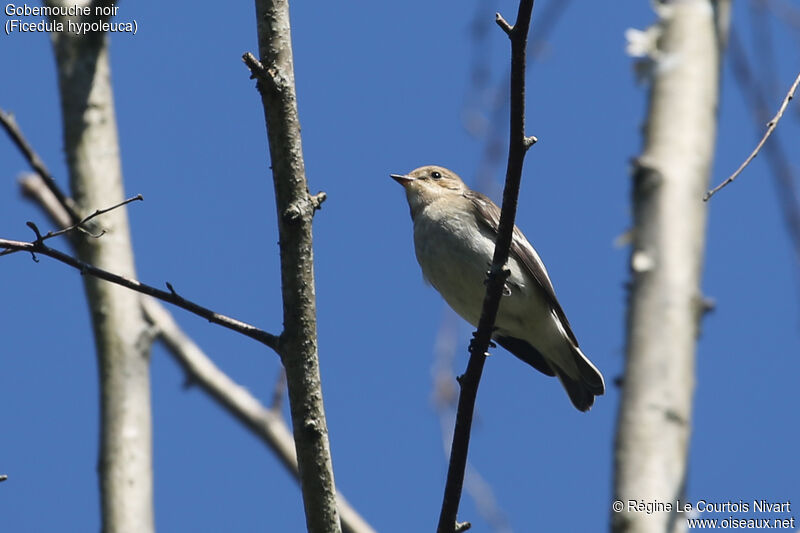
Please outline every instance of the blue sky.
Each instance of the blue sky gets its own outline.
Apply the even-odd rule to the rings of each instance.
[[[515,2],[407,2],[294,3],[292,18],[299,105],[309,188],[329,194],[314,226],[321,368],[337,485],[378,531],[432,530],[438,516],[446,468],[432,393],[435,339],[442,324],[457,324],[457,370],[465,368],[470,330],[422,280],[413,252],[411,224],[403,192],[388,176],[426,164],[444,164],[474,185],[486,142],[465,131],[464,117],[477,103],[470,90],[471,65],[483,60],[496,87],[508,69],[508,39],[492,22],[496,9],[513,21]],[[278,334],[281,324],[276,220],[261,103],[240,55],[258,49],[252,3],[155,3],[121,3],[118,21],[137,20],[139,33],[111,37],[112,70],[127,192],[146,199],[129,207],[139,279],[161,287],[166,280],[189,298]],[[647,1],[571,3],[528,71],[528,132],[540,139],[527,155],[517,222],[541,254],[583,349],[612,383],[622,370],[627,250],[612,243],[630,224],[629,161],[640,151],[646,89],[636,85],[624,46],[625,28],[643,28],[655,19]],[[759,157],[733,185],[712,200],[703,290],[717,308],[702,322],[688,493],[690,501],[793,500],[800,506],[796,383],[800,365],[797,265],[785,231],[765,157]],[[18,254],[0,259],[1,405],[0,472],[10,476],[0,487],[0,511],[6,531],[98,530],[96,364],[80,274],[45,258],[38,263]],[[619,393],[612,385],[588,415],[576,412],[559,386],[498,348],[486,364],[469,458],[488,482],[514,531],[599,531],[607,528],[611,499],[613,438]],[[156,525],[162,531],[301,531],[304,526],[299,490],[270,452],[197,389],[184,389],[182,372],[160,346],[152,352]],[[55,70],[47,35],[31,33],[0,36],[0,107],[10,110],[59,181],[66,186]],[[268,403],[279,366],[277,356],[260,345],[175,309],[177,320],[225,371]],[[747,106],[725,63],[714,184],[740,165],[757,140]],[[19,196],[15,179],[26,164],[6,139],[0,139],[0,236],[30,239],[25,220],[49,227],[44,215]],[[797,40],[775,25],[778,94],[770,106],[775,109],[799,69]],[[796,169],[798,117],[795,104],[777,130]],[[489,23],[486,39],[475,47],[469,29],[477,13]],[[488,529],[467,497],[459,513],[480,531]],[[737,2],[734,21],[748,43],[748,3]],[[498,199],[500,184],[483,185],[483,191]],[[545,10],[549,0],[538,1],[532,27]],[[493,177],[504,175],[504,154]],[[505,133],[507,116],[501,112],[499,130]]]

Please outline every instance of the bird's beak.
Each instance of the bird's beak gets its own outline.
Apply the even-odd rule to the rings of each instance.
[[[392,178],[400,184],[405,187],[408,184],[416,179],[407,175],[390,174],[391,179]]]

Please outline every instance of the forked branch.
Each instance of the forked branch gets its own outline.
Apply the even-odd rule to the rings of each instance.
[[[169,291],[165,291],[126,277],[102,269],[46,245],[44,241],[49,236],[51,237],[64,232],[49,233],[44,237],[33,222],[26,223],[35,233],[36,239],[29,242],[0,239],[0,249],[5,249],[1,254],[17,251],[30,252],[36,260],[36,254],[48,256],[76,269],[83,275],[90,275],[173,304],[217,324],[252,338],[273,349],[277,349],[278,341],[277,337],[246,323],[219,313],[195,303],[182,297],[167,283]],[[116,206],[124,205],[127,201]],[[114,208],[108,208],[104,212]]]

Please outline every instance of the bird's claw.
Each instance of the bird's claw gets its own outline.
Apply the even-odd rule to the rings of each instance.
[[[477,331],[472,333],[472,338],[470,342],[468,350],[471,354],[475,350],[475,346]],[[497,345],[490,339],[488,345],[491,348],[496,348]],[[484,351],[484,356],[489,356],[491,355],[488,351]],[[493,331],[497,329],[496,327],[493,327]]]

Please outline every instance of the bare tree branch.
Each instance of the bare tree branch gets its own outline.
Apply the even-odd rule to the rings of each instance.
[[[713,189],[706,193],[703,200],[707,201],[717,192],[735,180],[741,173],[759,153],[766,142],[775,129],[778,123],[782,117],[797,88],[800,83],[800,72],[797,76],[783,100],[776,114],[767,124],[767,129],[760,141],[752,152],[732,175]]]
[[[102,236],[105,232],[104,230],[97,234],[92,234],[82,227],[85,223],[98,216],[135,201],[143,201],[143,197],[140,193],[139,195],[129,198],[111,207],[97,210],[91,214],[74,224],[57,231],[50,231],[40,238],[42,241],[59,236],[64,235],[74,230],[81,230],[91,237],[98,238]],[[0,253],[0,256],[7,255],[18,250],[8,249]]]
[[[257,82],[256,86],[260,94],[267,128],[270,164],[275,192],[279,234],[284,327],[278,350],[286,370],[289,401],[308,531],[312,533],[338,533],[341,529],[336,501],[333,469],[319,371],[312,233],[312,218],[323,197],[310,195],[306,179],[296,95],[288,0],[255,0],[259,52],[259,60],[246,53],[243,58]]]
[[[229,376],[219,369],[194,341],[179,327],[170,313],[154,299],[144,295],[141,300],[143,309],[149,322],[156,327],[156,333],[163,341],[169,352],[186,373],[192,384],[197,384],[231,415],[238,420],[266,443],[290,473],[296,473],[296,455],[290,429],[283,422],[279,413],[265,407],[246,389],[232,380]]]
[[[167,346],[169,352],[182,367],[189,377],[224,408],[231,415],[238,420],[265,443],[275,454],[292,476],[299,481],[299,473],[293,435],[277,409],[265,407],[251,394],[216,366],[213,362],[181,329],[175,322],[170,313],[154,299],[144,296],[142,300],[142,305],[148,320],[157,327],[157,333]],[[337,502],[344,533],[375,533],[372,528],[345,499],[341,494],[337,492]]]
[[[190,381],[198,386],[264,442],[276,455],[285,468],[299,481],[296,454],[291,432],[280,414],[280,407],[275,398],[282,395],[285,384],[285,373],[281,369],[280,378],[275,388],[273,403],[269,408],[265,407],[243,387],[239,385],[223,372],[176,323],[170,312],[150,296],[142,295],[141,302],[143,311],[149,322],[156,326],[155,337],[162,339],[168,351],[185,371]],[[40,176],[33,174],[19,181],[24,194],[40,206],[57,225],[64,227],[69,223],[69,216]],[[344,533],[374,533],[373,529],[337,490],[337,500]]]
[[[458,398],[455,386],[455,371],[453,366],[457,349],[457,328],[455,322],[457,315],[447,308],[438,331],[434,347],[434,377],[433,400],[435,410],[438,416],[445,458],[449,459],[450,446],[452,442],[453,428]],[[477,468],[468,461],[464,481],[464,490],[474,503],[477,511],[487,523],[491,531],[497,533],[513,533],[505,513],[498,503],[491,486],[483,477]]]
[[[777,199],[781,209],[785,226],[794,250],[796,260],[800,264],[800,198],[795,180],[794,171],[780,141],[780,132],[776,132],[774,141],[765,144],[763,148],[773,179]],[[759,81],[760,75],[753,70],[737,32],[732,29],[730,43],[730,57],[732,65],[732,71],[739,87],[751,111],[754,126],[759,130],[771,112],[764,89]]]
[[[58,251],[43,245],[43,241],[53,237],[66,234],[92,219],[131,202],[144,199],[140,194],[108,208],[98,209],[86,217],[70,225],[72,214],[69,210],[69,205],[74,205],[74,201],[63,193],[18,128],[14,127],[18,147],[25,153],[33,154],[32,158],[27,158],[42,181],[29,177],[19,180],[23,193],[34,198],[44,206],[50,215],[63,229],[42,236],[34,224],[32,228],[37,234],[37,240],[30,242],[11,241],[0,239],[0,248],[4,248],[0,256],[19,251],[25,251],[49,256],[77,269],[83,274],[89,274],[176,305],[212,322],[252,338],[277,351],[279,338],[275,336],[246,323],[219,313],[188,300],[177,294],[171,284],[167,282],[168,292],[96,267]],[[44,194],[41,184],[45,185],[52,196]],[[23,146],[27,147],[27,152],[23,151]],[[32,161],[39,161],[36,166]],[[34,223],[28,222],[29,227]]]
[[[508,162],[501,214],[492,264],[487,279],[487,287],[478,328],[470,345],[470,357],[466,371],[459,381],[461,388],[444,496],[437,529],[438,533],[449,533],[467,530],[469,523],[457,523],[457,515],[463,486],[475,400],[500,301],[504,284],[508,276],[506,265],[509,255],[524,157],[532,142],[525,134],[525,66],[527,39],[534,0],[520,0],[515,26],[510,26],[498,12],[496,18],[498,25],[506,32],[511,42],[510,123],[510,134]]]
[[[76,269],[83,275],[87,274],[95,277],[162,300],[182,308],[206,319],[210,322],[220,325],[254,339],[271,348],[277,349],[279,338],[244,322],[231,318],[199,305],[178,295],[168,281],[169,292],[142,283],[136,280],[107,271],[45,245],[44,240],[35,224],[28,222],[29,227],[33,229],[37,236],[36,240],[29,242],[0,239],[0,248],[8,250],[21,251],[48,256]]]
[[[256,0],[260,63],[264,70],[254,70],[262,97],[269,138],[271,167],[273,171],[278,217],[285,330],[279,338],[200,307],[180,297],[168,283],[169,293],[142,284],[131,277],[120,276],[48,247],[35,225],[30,225],[38,235],[34,242],[2,240],[0,246],[47,255],[99,278],[160,298],[257,339],[278,351],[286,368],[291,412],[308,529],[312,532],[337,533],[340,529],[327,428],[322,401],[317,351],[311,220],[325,198],[324,194],[310,195],[306,185],[296,101],[288,5],[286,0]],[[98,87],[103,97],[110,94],[106,35],[90,34],[82,41],[56,35],[53,40],[59,65],[65,118],[65,138],[70,155],[85,140],[109,147],[110,159],[119,157],[112,106],[101,101],[104,113],[98,115],[110,125],[108,135],[102,138],[77,136],[83,111],[99,104],[86,98]],[[103,454],[101,471],[112,475],[101,475],[105,530],[112,531],[126,527],[124,517],[111,517],[119,500],[117,491],[108,499],[106,489],[115,487],[116,470]],[[105,189],[87,186],[76,188],[82,204]],[[73,179],[84,174],[83,159],[70,160]],[[75,76],[75,72],[105,76],[104,83],[96,84]],[[144,524],[140,531],[152,530],[152,507],[141,514]],[[79,60],[86,68],[63,68],[69,58]],[[88,292],[97,294],[104,286],[87,280]],[[87,255],[96,252],[92,247],[85,247]],[[141,476],[149,484],[150,476]],[[150,431],[142,432],[149,440]],[[127,220],[121,226],[127,231]]]
[[[483,141],[484,147],[476,170],[473,189],[484,191],[488,196],[493,197],[487,191],[498,188],[495,180],[499,164],[505,156],[505,119],[508,102],[507,81],[509,74],[509,66],[505,67],[497,83],[491,82],[491,43],[487,37],[494,24],[484,16],[492,1],[483,0],[478,2],[474,17],[470,24],[472,55],[470,70],[470,84],[462,111],[464,129],[472,136]],[[556,28],[570,4],[570,0],[563,0],[556,2],[546,3],[537,10],[537,25],[530,30],[527,55],[528,59],[527,71],[531,71],[537,57],[544,55],[550,43],[548,39]]]
[[[76,222],[81,218],[77,211],[77,208],[74,201],[63,193],[41,159],[28,142],[22,133],[12,114],[0,109],[0,122],[11,139],[26,159],[37,174],[41,176],[47,186],[68,213],[71,221]]]

